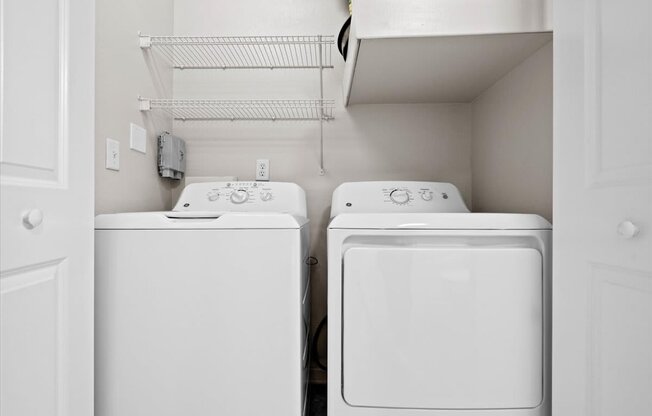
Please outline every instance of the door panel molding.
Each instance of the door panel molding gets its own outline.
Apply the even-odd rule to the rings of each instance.
[[[652,273],[619,266],[597,263],[590,263],[590,282],[587,343],[588,358],[586,369],[588,413],[593,416],[606,416],[616,414],[635,414],[635,409],[652,408],[652,397],[644,391],[636,390],[646,388],[645,375],[652,372],[652,351],[648,349],[652,342],[652,332],[644,328],[652,328]],[[632,376],[641,378],[639,384],[632,380]],[[626,408],[627,405],[632,406],[630,413]],[[623,373],[622,380],[618,378]]]
[[[6,13],[6,5],[10,0],[0,0],[0,170],[2,174],[0,181],[1,185],[10,185],[47,188],[66,189],[68,185],[68,166],[69,130],[68,126],[69,114],[68,102],[69,88],[69,22],[69,0],[56,0],[56,7],[58,11],[56,30],[52,37],[58,41],[53,46],[56,50],[58,73],[58,81],[56,103],[52,108],[56,113],[56,121],[52,133],[56,137],[54,151],[48,161],[25,158],[25,152],[36,151],[33,145],[37,143],[33,140],[25,145],[32,148],[16,154],[8,147],[9,140],[24,141],[26,137],[15,134],[7,134],[7,121],[4,116],[9,104],[5,100],[15,100],[19,98],[7,93],[7,87],[5,78],[7,61],[5,63],[6,47],[6,21],[12,17]],[[40,101],[34,98],[31,103],[32,107],[31,111],[36,114],[45,112]],[[23,36],[33,36],[26,27],[26,32]],[[26,54],[35,53],[26,46]],[[13,143],[12,149],[21,144]],[[41,37],[40,44],[46,40]]]
[[[632,151],[627,155],[639,160],[619,161],[615,159],[608,163],[613,155],[606,147],[613,141],[612,148],[632,130],[636,131],[645,130],[644,136],[652,138],[652,123],[648,114],[652,111],[652,102],[644,97],[652,97],[652,43],[647,42],[651,49],[645,60],[645,51],[636,51],[636,54],[609,47],[622,45],[623,40],[614,45],[605,44],[603,34],[605,30],[602,19],[605,5],[623,8],[644,8],[649,0],[626,0],[629,4],[609,4],[602,0],[585,0],[585,55],[584,60],[585,90],[585,112],[584,117],[587,173],[586,178],[587,187],[591,188],[611,186],[644,184],[652,178],[652,148],[646,151]],[[625,66],[634,73],[628,73],[631,79],[622,76],[616,77],[609,71],[605,74],[603,60],[605,53],[611,53],[609,61],[613,60],[613,54],[629,57]],[[646,15],[642,22],[630,21],[633,29],[623,35],[633,37],[632,44],[638,44],[633,40],[646,36],[652,39],[652,26],[644,24]],[[643,101],[639,105],[623,104],[619,99],[621,94],[633,95],[634,85],[639,86],[640,93],[636,96]],[[618,107],[637,110],[634,115],[622,112],[614,114],[614,107],[605,110],[604,106],[607,102]],[[623,127],[622,136],[617,137],[609,132],[610,120],[613,125],[612,132],[617,124]],[[644,125],[626,126],[621,121],[624,113],[632,124],[640,123]],[[647,5],[649,17],[652,18],[652,6]],[[626,141],[623,145],[624,152],[628,150]],[[636,27],[637,22],[644,27]],[[631,11],[622,12],[629,15]],[[630,63],[635,60],[638,65]]]
[[[69,314],[67,309],[68,299],[68,259],[62,258],[2,272],[0,276],[0,292],[2,310],[0,330],[4,348],[0,352],[2,364],[3,395],[0,406],[0,414],[49,414],[59,416],[70,414],[68,410],[69,384],[67,369],[69,365]],[[26,392],[32,393],[34,397],[25,397]],[[51,353],[55,354],[54,360],[47,357]]]

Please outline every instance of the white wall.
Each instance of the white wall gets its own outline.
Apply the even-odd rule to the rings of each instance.
[[[552,41],[531,56],[486,91],[472,103],[473,140],[472,144],[473,210],[480,212],[514,212],[539,214],[548,219],[552,220],[552,114],[553,106],[552,83]]]
[[[161,34],[171,34],[173,29],[173,0],[97,0],[96,5],[96,178],[96,213],[131,211],[162,210],[168,208],[175,196],[175,184],[158,178],[156,163],[156,134],[172,128],[170,119],[159,115],[144,117],[138,109],[137,95],[150,96],[169,96],[172,92],[172,71],[160,62],[143,54],[138,46],[138,32]],[[129,149],[129,125],[130,121],[148,129],[147,154],[138,153]],[[105,141],[107,137],[120,141],[120,172],[105,170]]]
[[[188,175],[235,175],[244,181],[253,179],[256,158],[270,158],[271,180],[296,182],[307,191],[308,213],[311,220],[312,252],[321,262],[313,271],[312,302],[314,327],[326,311],[326,233],[331,195],[334,188],[345,181],[394,179],[448,181],[458,186],[467,202],[471,203],[471,184],[470,149],[471,143],[470,104],[383,105],[351,107],[345,110],[342,106],[342,61],[333,48],[333,58],[337,68],[324,72],[325,98],[336,99],[335,119],[325,126],[325,176],[319,176],[319,124],[315,122],[177,122],[173,131],[188,141]],[[348,13],[347,1],[287,0],[272,1],[244,0],[230,2],[209,0],[175,0],[174,29],[175,35],[250,35],[337,34]],[[274,71],[186,71],[175,71],[174,98],[317,98],[319,93],[318,72],[314,70]]]

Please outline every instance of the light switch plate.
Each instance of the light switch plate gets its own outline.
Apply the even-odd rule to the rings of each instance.
[[[131,149],[144,154],[146,153],[147,133],[146,129],[140,126],[130,122],[130,147]]]
[[[105,165],[106,169],[112,170],[119,171],[120,167],[120,144],[118,141],[108,138],[106,140],[106,161]]]

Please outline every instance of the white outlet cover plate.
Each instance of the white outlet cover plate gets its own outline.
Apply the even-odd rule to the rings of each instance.
[[[270,175],[270,166],[269,159],[257,159],[256,164],[256,181],[269,181]]]
[[[130,148],[141,153],[146,154],[147,133],[146,129],[134,123],[130,123]]]
[[[108,138],[106,140],[106,161],[105,165],[106,169],[118,171],[120,168],[120,143],[116,140]]]

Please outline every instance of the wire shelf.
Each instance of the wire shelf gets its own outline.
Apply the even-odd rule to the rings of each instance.
[[[144,49],[150,48],[164,56],[174,68],[183,69],[316,69],[333,68],[332,59],[332,47],[335,42],[334,35],[287,36],[253,36],[227,37],[201,36],[197,37],[181,36],[154,36],[140,35],[140,46]]]
[[[203,99],[156,99],[140,98],[140,107],[141,111],[158,110],[163,110],[172,116],[175,120],[188,121],[227,121],[250,120],[270,121],[291,120],[295,121],[306,120],[329,120],[333,119],[334,100],[225,100]]]

